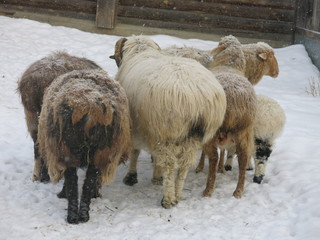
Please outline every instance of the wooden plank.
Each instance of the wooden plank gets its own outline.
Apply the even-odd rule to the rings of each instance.
[[[2,6],[10,13],[11,11],[12,15],[13,15],[15,11],[23,12],[36,13],[40,14],[57,16],[73,18],[77,19],[94,20],[95,20],[95,14],[76,12],[67,11],[59,10],[47,9],[43,8],[39,8],[24,6],[20,6],[8,4],[3,4],[0,6]]]
[[[162,4],[165,5],[172,5],[184,3],[189,5],[191,4],[196,5],[206,3],[209,5],[222,4],[244,5],[251,6],[257,6],[270,7],[284,9],[289,9],[293,10],[295,6],[295,0],[210,0],[201,1],[199,0],[168,0],[164,1],[162,0]],[[132,7],[136,4],[143,4],[146,6],[149,4],[155,4],[160,1],[156,0],[120,0],[120,5],[128,4],[129,3]]]
[[[193,1],[185,1],[180,0],[172,1],[154,0],[150,1],[140,0],[120,0],[120,4],[123,6],[143,7],[172,10],[177,11],[186,11],[198,13],[211,13],[219,15],[223,15],[237,17],[242,17],[258,19],[263,19],[285,21],[293,21],[294,17],[294,9],[285,9],[273,8],[269,6],[253,6],[241,5],[226,3],[213,3]]]
[[[231,34],[240,37],[252,38],[261,39],[266,39],[276,41],[286,42],[287,44],[291,43],[292,38],[292,34],[278,33],[270,33],[255,31],[244,30],[240,29],[220,28],[215,28],[211,26],[204,26],[200,27],[197,25],[193,25],[184,23],[168,22],[159,21],[134,18],[118,17],[119,23],[135,25],[144,26],[144,27],[163,28],[177,30],[204,33],[216,34],[224,36]]]
[[[96,11],[96,1],[88,0],[67,0],[69,1],[61,0],[57,0],[53,1],[47,0],[0,0],[0,3],[14,5],[22,7],[29,7],[46,9],[57,10],[67,11],[78,12],[91,13],[95,13]]]
[[[311,22],[312,26],[311,29],[315,31],[316,31],[320,32],[320,0],[315,0],[313,3],[313,9],[312,24]]]
[[[221,3],[225,3],[238,4],[247,5],[254,6],[252,5],[261,6],[267,6],[281,8],[289,8],[294,9],[295,5],[295,0],[214,0],[208,1],[208,0],[205,2]]]
[[[130,18],[137,18],[149,20],[154,20],[170,22],[195,24],[199,27],[210,26],[213,28],[221,28],[242,29],[249,30],[266,32],[289,33],[293,32],[293,23],[291,22],[272,21],[266,20],[260,20],[258,19],[254,20],[247,18],[240,18],[225,16],[219,16],[211,14],[200,14],[187,12],[177,11],[173,11],[157,9],[147,8],[135,8],[123,6],[119,6],[119,11],[118,16]]]
[[[299,34],[306,36],[312,39],[316,39],[316,40],[320,41],[320,32],[311,30],[310,29],[300,28],[302,27],[297,27],[296,29],[296,33]],[[319,49],[320,51],[320,46]]]
[[[96,23],[96,26],[102,28],[112,29],[115,27],[115,23],[117,14],[117,10],[118,0],[98,0],[97,3]]]

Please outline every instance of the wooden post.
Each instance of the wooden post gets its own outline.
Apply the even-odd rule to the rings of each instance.
[[[96,26],[102,28],[107,28],[112,29],[115,27],[115,23],[117,14],[117,10],[118,0],[97,0],[97,4],[96,21]]]

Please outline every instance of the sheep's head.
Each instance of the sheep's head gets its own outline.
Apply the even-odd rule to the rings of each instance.
[[[269,45],[265,43],[260,42],[256,45],[258,45],[257,52],[257,58],[261,61],[263,61],[264,69],[264,75],[267,75],[275,78],[276,77],[277,77],[279,73],[279,69],[277,60],[274,54],[274,50]]]
[[[123,49],[124,45],[127,40],[126,38],[123,38],[119,39],[116,43],[115,47],[115,51],[114,55],[110,56],[111,59],[115,59],[117,66],[120,67],[123,56]]]
[[[115,52],[114,56],[110,56],[110,58],[115,59],[116,62],[118,67],[121,65],[122,60],[125,55],[132,56],[139,53],[149,49],[158,50],[156,51],[160,50],[160,49],[159,45],[149,38],[144,36],[133,36],[129,38],[122,38],[118,40],[115,46]]]
[[[245,67],[245,59],[241,44],[235,36],[229,35],[230,36],[223,37],[216,48],[213,49],[211,53],[212,54],[213,60],[212,64],[210,68],[217,66],[223,65],[231,67],[236,69],[240,71],[244,71]]]

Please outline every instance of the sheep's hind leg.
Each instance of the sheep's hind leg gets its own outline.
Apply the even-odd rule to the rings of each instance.
[[[214,143],[215,140],[211,141],[205,146],[205,152],[208,156],[209,160],[209,170],[207,178],[207,182],[205,190],[203,191],[203,195],[204,197],[208,197],[211,196],[214,191],[216,177],[218,161],[218,153],[217,148]]]
[[[78,182],[77,172],[76,168],[67,168],[64,174],[65,180],[65,190],[68,201],[68,208],[67,213],[68,211],[67,218],[67,222],[73,224],[77,224],[78,222],[78,186],[77,182]]]
[[[163,170],[163,180],[164,196],[161,202],[162,207],[168,209],[176,205],[177,203],[175,195],[174,177],[174,164],[169,164],[162,168]]]
[[[162,185],[163,183],[162,170],[160,166],[156,165],[156,162],[154,165],[153,177],[152,180],[151,180],[154,185]]]
[[[92,198],[96,198],[101,197],[100,188],[101,188],[100,179],[100,175],[99,177],[96,186],[96,190],[94,192],[92,196]],[[66,191],[65,180],[63,186],[62,190],[57,194],[58,199],[59,198],[67,198],[66,193]]]
[[[81,197],[79,213],[79,222],[87,222],[89,219],[89,214],[91,199],[95,193],[96,192],[98,179],[99,173],[99,169],[95,168],[95,166],[93,165],[89,165],[87,170],[86,173],[86,178],[83,185],[82,195]]]
[[[49,176],[47,167],[45,165],[44,161],[41,157],[39,151],[39,143],[36,143],[37,139],[33,139],[34,141],[34,162],[33,181],[38,181],[43,182],[45,183],[50,181],[50,177]]]
[[[205,155],[206,157],[204,150],[203,150],[201,154],[201,156],[197,167],[196,168],[196,173],[200,173],[199,172],[203,171],[205,163]]]
[[[187,174],[189,169],[190,164],[196,159],[197,153],[197,151],[190,151],[188,152],[183,154],[181,158],[180,157],[180,162],[182,162],[182,164],[180,164],[180,168],[179,168],[176,180],[175,188],[176,196],[176,200],[177,202],[181,200],[182,194],[182,192]]]
[[[267,143],[268,142],[262,140],[256,139],[255,142],[256,148],[255,167],[255,172],[253,180],[253,182],[260,184],[262,181],[265,174],[265,168],[267,161],[269,157],[272,152],[271,145]]]
[[[247,163],[251,155],[250,155],[252,151],[253,147],[253,132],[252,128],[248,128],[237,134],[236,147],[237,156],[238,156],[239,173],[237,186],[233,194],[234,198],[241,198],[244,190],[245,181],[246,173],[246,169]]]
[[[218,167],[218,173],[225,173],[224,164],[225,152],[227,151],[224,149],[220,148],[220,153]]]
[[[137,160],[139,156],[140,152],[140,149],[134,149],[133,151],[132,149],[130,160],[130,167],[128,172],[123,180],[123,182],[127,185],[132,186],[137,183],[138,183],[137,174]]]

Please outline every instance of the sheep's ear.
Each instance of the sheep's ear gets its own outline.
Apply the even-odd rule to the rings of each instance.
[[[225,51],[225,47],[224,46],[219,44],[218,47],[215,48],[211,51],[211,55],[214,56],[223,51],[224,49]]]
[[[267,60],[267,54],[265,53],[261,53],[257,55],[263,60]]]
[[[122,57],[122,50],[124,45],[127,40],[126,38],[122,38],[120,39],[116,42],[115,49],[115,54],[112,56],[110,56],[111,59],[115,59],[117,66],[120,67],[123,55]]]

